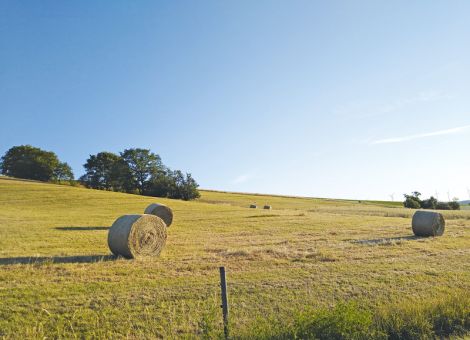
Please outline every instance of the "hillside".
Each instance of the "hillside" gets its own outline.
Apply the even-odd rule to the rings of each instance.
[[[470,290],[470,211],[445,212],[447,225],[444,237],[420,239],[412,236],[409,220],[413,212],[388,203],[296,198],[203,191],[200,201],[187,202],[0,178],[0,335],[7,338],[80,337],[117,338],[134,337],[193,337],[208,333],[220,334],[221,324],[218,278],[218,267],[224,265],[228,272],[232,335],[250,338],[254,329],[263,329],[271,324],[289,324],[297,311],[334,305],[341,301],[356,301],[365,306],[373,308],[406,302],[410,305],[424,303]],[[111,258],[106,242],[107,229],[119,215],[142,212],[148,204],[156,201],[169,205],[174,211],[175,219],[168,231],[168,242],[160,258],[133,261]],[[247,209],[252,202],[272,204],[272,211]]]

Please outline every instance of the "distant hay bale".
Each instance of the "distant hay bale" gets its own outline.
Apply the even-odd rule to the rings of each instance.
[[[257,205],[253,204],[252,205],[251,203],[250,208],[256,209],[257,207]]]
[[[154,215],[160,217],[165,223],[168,228],[172,223],[173,219],[173,214],[172,209],[165,205],[157,203],[153,203],[155,204],[151,204],[145,209],[144,213],[147,214]]]
[[[441,213],[428,211],[422,211],[420,210],[415,213],[412,219],[412,227],[413,233],[417,236],[439,236],[443,235],[445,227],[445,221],[443,216]]]
[[[125,215],[118,218],[113,224],[109,230],[108,235],[108,245],[112,253],[117,256],[119,255],[128,258],[132,258],[148,256],[158,256],[162,250],[166,242],[167,236],[166,225],[162,219],[153,215]]]
[[[270,210],[273,208],[269,205],[265,205],[263,208],[263,209]]]

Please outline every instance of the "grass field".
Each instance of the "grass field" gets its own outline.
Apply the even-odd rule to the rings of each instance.
[[[409,310],[454,296],[465,296],[470,289],[470,211],[444,212],[447,222],[445,236],[437,238],[414,238],[410,226],[413,211],[401,208],[396,203],[309,199],[203,191],[200,201],[187,202],[0,178],[0,336],[7,338],[138,338],[151,337],[184,338],[220,336],[222,331],[217,267],[223,265],[227,268],[231,309],[231,335],[236,338],[269,337],[269,329],[290,328],[304,311],[323,310],[353,301],[360,308],[387,313],[388,305]],[[122,214],[141,213],[148,204],[156,201],[169,205],[174,211],[175,219],[168,231],[168,241],[161,257],[142,260],[112,259],[107,246],[107,228]],[[272,211],[247,209],[252,202],[272,204]]]

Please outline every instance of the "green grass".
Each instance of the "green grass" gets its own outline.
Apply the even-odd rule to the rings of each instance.
[[[392,330],[417,328],[427,335],[440,334],[436,325],[450,323],[448,334],[458,334],[468,326],[459,326],[468,311],[447,299],[464,296],[470,289],[470,211],[443,212],[448,220],[444,237],[423,239],[412,237],[410,225],[411,211],[387,202],[376,202],[298,198],[203,191],[201,199],[193,202],[150,198],[140,196],[0,178],[0,336],[7,338],[129,338],[158,337],[175,338],[218,337],[222,331],[217,267],[223,265],[227,268],[231,311],[231,333],[234,338],[291,337],[312,329],[312,336],[320,334],[316,327],[333,332],[334,327],[321,326],[330,324],[348,329],[348,318],[341,320],[341,313],[351,313],[350,304],[355,306],[352,319],[362,320],[360,331],[391,334]],[[147,205],[155,200],[168,205],[174,210],[175,219],[168,232],[168,241],[161,257],[142,260],[115,260],[110,257],[106,241],[108,227],[119,215],[142,212]],[[254,202],[273,205],[271,212],[246,208]]]

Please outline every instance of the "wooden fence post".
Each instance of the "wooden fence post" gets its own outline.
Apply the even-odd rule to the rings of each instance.
[[[229,308],[227,290],[225,267],[220,267],[220,278],[221,294],[222,304],[221,306],[223,314],[223,318],[224,330],[225,338],[228,339],[229,337]]]

